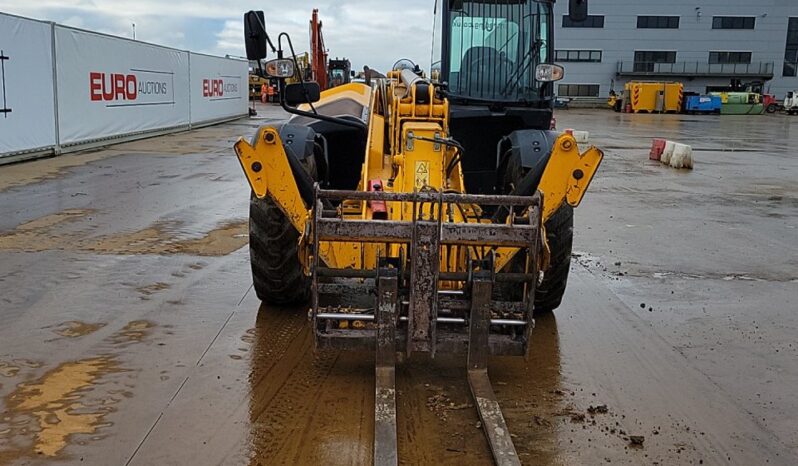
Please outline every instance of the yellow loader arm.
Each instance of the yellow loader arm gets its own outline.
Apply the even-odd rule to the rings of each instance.
[[[579,152],[576,142],[572,136],[567,134],[562,134],[555,141],[550,159],[545,169],[538,188],[543,194],[543,220],[544,224],[565,201],[572,207],[577,207],[581,202],[604,156],[602,151],[592,146],[583,153]]]

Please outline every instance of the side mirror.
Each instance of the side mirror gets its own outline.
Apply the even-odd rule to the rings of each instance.
[[[350,71],[350,76],[351,78],[355,78],[356,74],[355,71]]]
[[[320,87],[318,83],[314,82],[307,82],[303,83],[294,83],[286,85],[284,91],[284,95],[286,104],[292,106],[296,106],[300,104],[314,103],[320,100]]]
[[[568,13],[569,19],[573,22],[581,22],[585,21],[588,17],[588,0],[569,0],[569,9]]]
[[[535,77],[537,81],[544,82],[554,82],[562,80],[564,77],[564,67],[554,64],[548,64],[544,63],[537,65],[535,72]]]
[[[289,59],[276,59],[267,62],[265,66],[265,73],[272,78],[284,79],[293,77],[296,72],[293,60]]]
[[[265,23],[263,11],[249,11],[244,16],[244,33],[246,53],[248,60],[260,60],[266,58],[267,54],[267,34],[265,30]]]

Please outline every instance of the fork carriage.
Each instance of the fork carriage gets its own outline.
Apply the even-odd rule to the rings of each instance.
[[[346,243],[346,247],[365,253],[366,249],[376,249],[374,268],[329,268],[320,262],[319,254],[313,254],[311,313],[317,345],[321,348],[356,349],[373,349],[382,344],[391,344],[408,354],[415,352],[441,352],[464,353],[468,351],[474,320],[472,315],[475,304],[488,307],[486,332],[489,352],[494,355],[525,355],[533,323],[534,286],[539,277],[538,254],[541,244],[541,196],[497,196],[426,192],[406,193],[339,191],[317,189],[311,230],[312,244]],[[411,221],[346,219],[343,208],[325,210],[324,205],[331,202],[360,203],[409,204],[413,215]],[[444,221],[449,209],[461,205],[504,207],[510,211],[506,223],[500,224],[475,221],[462,223]],[[512,249],[525,252],[526,267],[520,274],[496,271],[496,252]],[[521,287],[524,291],[520,301],[505,300],[495,291],[496,285]],[[390,302],[392,318],[380,325],[379,313]],[[379,329],[392,326],[393,343],[380,338]],[[392,290],[389,298],[378,291],[381,282]],[[476,297],[474,284],[478,280],[480,293]]]

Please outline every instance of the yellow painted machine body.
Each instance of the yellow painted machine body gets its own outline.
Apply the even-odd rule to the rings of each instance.
[[[313,105],[318,111],[347,102],[363,109],[368,133],[358,191],[370,191],[375,188],[368,184],[375,180],[383,181],[378,189],[388,193],[465,193],[463,175],[456,160],[458,148],[446,143],[448,136],[448,103],[432,84],[421,86],[410,85],[398,72],[390,72],[386,82],[372,88],[358,83],[347,84],[322,92],[321,100]],[[314,206],[306,205],[293,178],[283,143],[276,127],[264,126],[258,130],[252,144],[241,138],[234,146],[252,190],[257,197],[269,197],[278,205],[301,236],[300,243],[305,246],[313,243],[312,220]],[[603,153],[594,146],[580,153],[573,136],[562,134],[555,141],[552,154],[538,186],[543,199],[542,212],[535,221],[542,225],[564,202],[575,207],[580,203],[603,157]],[[376,221],[385,220],[411,222],[420,215],[437,216],[442,222],[458,224],[491,223],[490,219],[481,217],[481,206],[443,203],[439,205],[394,201],[384,202],[385,212],[375,212],[375,203],[362,200],[347,200],[337,207],[339,217],[352,221]],[[380,257],[408,256],[408,242],[398,243],[362,242],[321,242],[317,248],[300,247],[300,256],[309,274],[312,250],[317,250],[321,261],[328,267],[338,269],[374,269]],[[494,252],[495,271],[501,271],[518,251],[518,247],[489,247],[490,237],[482,244],[477,243],[464,247],[441,248],[439,272],[466,271],[469,254],[484,255],[486,247]],[[505,222],[510,226],[516,215],[510,215]],[[545,266],[545,253],[537,259]],[[429,94],[420,98],[415,93],[424,91]],[[545,246],[545,233],[541,244]]]
[[[250,98],[260,99],[262,86],[264,84],[270,84],[268,79],[253,73],[250,73],[248,82],[249,84]]]

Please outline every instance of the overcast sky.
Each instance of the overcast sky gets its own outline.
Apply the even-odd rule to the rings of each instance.
[[[276,39],[278,33],[285,31],[291,35],[297,52],[309,50],[308,26],[313,8],[319,8],[325,42],[331,58],[347,56],[358,71],[365,64],[380,70],[388,69],[397,59],[406,57],[415,61],[425,69],[429,68],[432,37],[432,16],[434,0],[263,0],[257,1],[227,0],[0,0],[0,11],[126,37],[132,37],[132,23],[136,23],[136,37],[140,40],[173,47],[218,55],[245,55],[243,41],[243,14],[250,9],[264,9],[268,33]]]

